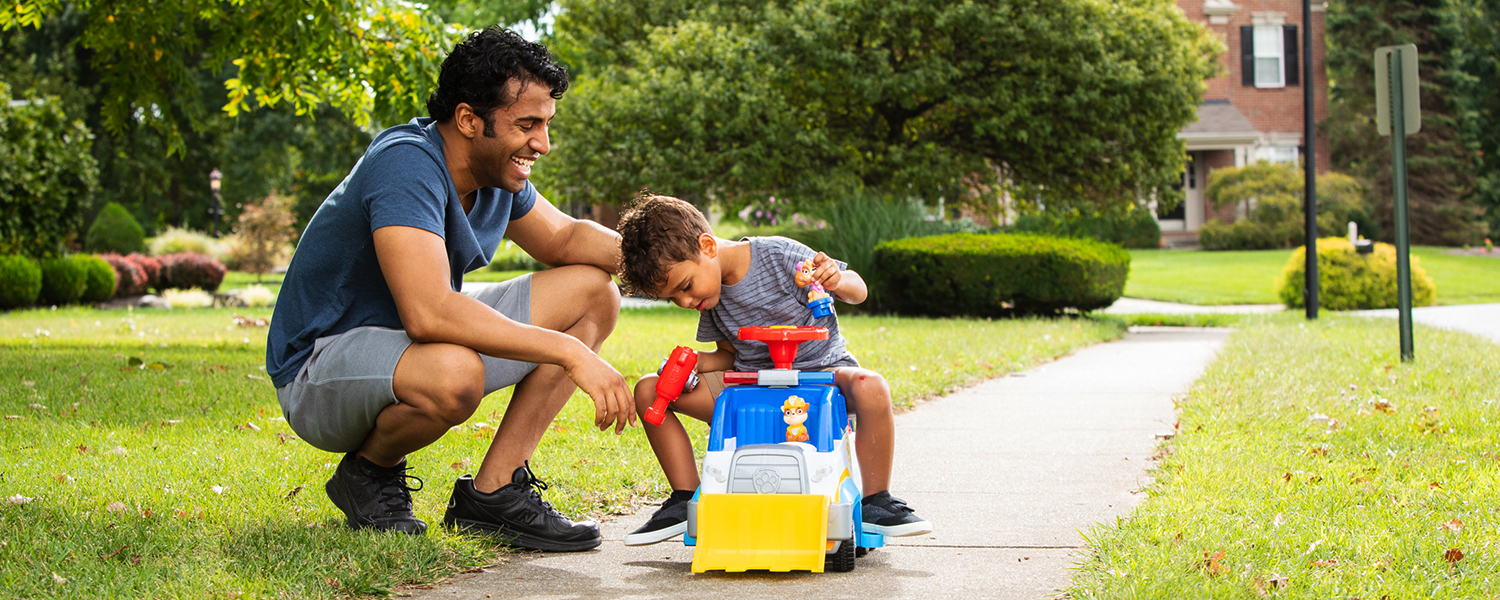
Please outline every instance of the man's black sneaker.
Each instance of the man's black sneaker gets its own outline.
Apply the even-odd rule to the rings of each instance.
[[[624,537],[623,542],[625,546],[635,546],[659,543],[686,532],[688,515],[687,508],[692,492],[688,491],[687,498],[682,498],[676,493],[667,499],[644,525]]]
[[[547,484],[533,475],[528,464],[514,470],[512,482],[491,493],[477,491],[472,476],[466,475],[457,480],[443,522],[448,527],[500,537],[509,545],[517,548],[557,552],[583,551],[599,546],[602,541],[598,526],[592,521],[574,522],[562,515],[541,497],[539,491],[547,489]]]
[[[410,492],[421,490],[421,480],[407,473],[408,467],[404,460],[395,467],[382,467],[349,452],[340,462],[334,475],[324,486],[332,502],[346,515],[349,527],[356,529],[369,528],[420,535],[426,532],[426,523],[416,518],[413,512]],[[416,480],[418,487],[410,487],[406,480]]]
[[[891,537],[899,537],[926,534],[932,531],[931,524],[915,515],[913,510],[903,501],[883,491],[863,498],[861,508],[863,527],[865,531]]]

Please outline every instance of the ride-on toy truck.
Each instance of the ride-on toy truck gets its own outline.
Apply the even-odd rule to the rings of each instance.
[[[725,377],[726,388],[717,398],[699,487],[689,505],[685,545],[695,546],[692,572],[764,570],[783,572],[795,570],[848,572],[854,568],[856,557],[885,543],[882,535],[862,531],[860,476],[853,448],[854,430],[832,372],[801,372],[792,369],[799,342],[828,338],[828,330],[821,327],[746,327],[739,330],[740,339],[767,342],[776,368],[757,372],[729,372]]]

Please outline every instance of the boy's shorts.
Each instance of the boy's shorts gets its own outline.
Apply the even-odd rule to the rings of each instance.
[[[343,453],[356,451],[373,429],[377,415],[388,406],[399,402],[393,391],[394,370],[406,349],[413,343],[403,330],[378,327],[359,327],[343,333],[317,339],[312,353],[293,381],[277,390],[278,399],[288,423],[297,434],[311,445],[325,451]],[[530,274],[488,287],[470,295],[512,320],[530,325],[531,279]],[[485,369],[485,394],[514,385],[536,368],[535,364],[480,355]]]

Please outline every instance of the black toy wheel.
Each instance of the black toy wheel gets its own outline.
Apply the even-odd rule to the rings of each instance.
[[[869,554],[874,549],[863,547],[856,547],[855,554],[856,557],[863,557]]]
[[[856,551],[855,542],[852,540],[841,542],[838,550],[826,558],[828,571],[837,572],[851,572],[855,566]]]

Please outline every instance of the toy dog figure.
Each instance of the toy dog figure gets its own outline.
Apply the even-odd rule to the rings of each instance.
[[[797,396],[792,396],[784,402],[782,409],[784,416],[784,422],[788,424],[786,435],[786,442],[805,442],[810,439],[808,431],[803,424],[807,419],[807,413],[809,405],[805,400]]]
[[[808,287],[808,306],[815,318],[821,318],[832,316],[832,298],[818,281],[812,279],[815,269],[811,260],[805,260],[797,263],[794,281],[798,287]]]

